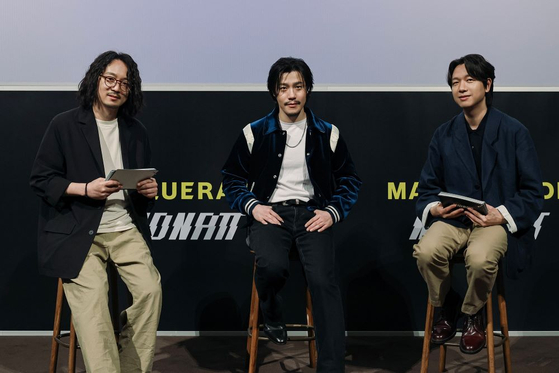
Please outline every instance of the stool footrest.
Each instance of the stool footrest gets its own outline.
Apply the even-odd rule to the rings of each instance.
[[[61,333],[54,337],[54,338],[57,344],[58,344],[64,347],[69,348],[70,346],[69,342],[65,342],[62,338],[66,338],[70,337],[70,333]],[[81,349],[82,348],[78,345],[80,344],[76,344],[76,348],[79,349]]]
[[[494,337],[500,338],[499,342],[493,343],[494,347],[499,347],[503,345],[508,338],[503,334],[499,332],[493,332]],[[433,344],[439,346],[443,345],[450,347],[460,347],[459,343],[450,342],[446,342],[442,344]],[[457,332],[462,332],[458,328]],[[487,344],[483,347],[487,349]]]
[[[287,331],[294,331],[293,329],[312,332],[312,336],[291,336],[293,337],[288,336],[287,341],[315,341],[314,329],[315,330],[314,326],[303,324],[286,324]],[[248,336],[252,338],[252,327],[248,327]],[[269,338],[264,336],[258,336],[258,340],[269,340]],[[259,331],[262,331],[264,326],[263,324],[258,325]]]

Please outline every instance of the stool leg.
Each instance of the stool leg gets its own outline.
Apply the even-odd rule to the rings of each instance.
[[[420,373],[427,373],[428,371],[429,356],[430,348],[430,342],[432,331],[432,326],[434,314],[434,308],[428,299],[427,306],[426,316],[425,323],[425,330],[424,335],[422,357],[421,364],[421,368]]]
[[[249,335],[247,339],[247,350],[249,357],[249,361],[248,372],[252,373],[256,372],[257,354],[258,347],[259,329],[258,321],[259,317],[259,299],[253,275],[252,293],[251,298],[251,302],[249,322],[249,329],[251,336]],[[256,265],[254,267],[256,270]]]
[[[487,324],[486,329],[486,333],[488,365],[488,373],[495,373],[494,345],[493,311],[492,302],[492,293],[490,293],[486,306]]]
[[[63,287],[62,280],[58,279],[57,291],[55,309],[54,323],[53,330],[53,334],[51,344],[51,354],[49,368],[49,373],[56,373],[57,367],[58,356],[59,346],[58,341],[57,343],[56,338],[60,333],[60,329],[61,317],[63,298]]]
[[[445,372],[446,370],[446,360],[447,346],[443,344],[444,345],[440,345],[439,352],[440,350],[439,357],[439,372]]]
[[[312,305],[312,301],[310,293],[307,286],[306,295],[306,307],[307,321],[307,325],[314,327],[314,320],[312,312],[313,310]],[[310,368],[316,368],[317,363],[317,359],[316,340],[309,340],[309,352]],[[313,328],[312,330],[308,330],[308,337],[315,337],[315,332]]]
[[[497,283],[498,303],[501,327],[501,331],[505,337],[503,344],[503,352],[505,368],[505,373],[512,373],[512,368],[510,348],[510,344],[508,324],[508,319],[506,305],[504,283],[503,271],[499,267],[499,271],[497,277]]]
[[[69,355],[68,372],[71,373],[75,373],[76,357],[77,341],[76,334],[72,318],[71,316],[70,325],[70,330],[69,351]]]
[[[252,331],[253,321],[254,301],[255,303],[254,294],[254,289],[252,289],[251,292],[251,300],[249,312],[249,319],[247,337],[247,342],[246,351],[248,356],[250,356],[251,347],[251,343],[252,337],[251,338]]]

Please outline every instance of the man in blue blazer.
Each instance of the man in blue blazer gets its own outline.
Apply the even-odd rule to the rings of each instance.
[[[543,202],[542,179],[535,147],[527,129],[521,123],[491,106],[495,75],[493,66],[480,55],[471,54],[450,62],[447,78],[454,100],[464,111],[436,129],[430,144],[427,159],[421,174],[418,192],[417,213],[427,230],[419,243],[414,246],[414,255],[420,272],[428,286],[430,303],[441,309],[433,327],[432,343],[442,344],[454,337],[460,308],[465,315],[463,332],[460,342],[462,353],[478,353],[485,346],[485,326],[482,312],[497,275],[499,260],[507,253],[507,274],[514,277],[525,268],[528,249],[534,239],[533,224],[540,214]],[[468,287],[463,302],[451,288],[449,261],[456,253],[464,248]],[[444,191],[486,201],[488,211],[485,215],[471,208],[459,207],[455,204],[443,207],[437,194]]]
[[[79,86],[80,107],[57,115],[47,128],[33,166],[30,185],[41,199],[38,236],[39,271],[44,275],[62,278],[66,298],[70,307],[87,373],[151,372],[157,329],[161,307],[161,292],[160,275],[153,263],[150,251],[151,238],[147,220],[147,211],[159,189],[154,178],[140,181],[134,190],[124,190],[118,181],[104,179],[111,169],[130,168],[146,168],[150,166],[150,147],[145,127],[134,117],[143,104],[140,75],[135,61],[127,54],[109,51],[97,56]],[[133,296],[133,304],[120,315],[124,324],[117,347],[107,301],[108,284],[106,270],[107,261],[113,263]]]

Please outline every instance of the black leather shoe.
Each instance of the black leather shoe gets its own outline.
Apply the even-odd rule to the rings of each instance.
[[[457,293],[451,290],[447,296],[444,305],[440,309],[439,315],[433,325],[431,339],[431,343],[436,344],[442,344],[452,339],[456,334],[456,326],[458,319],[461,300]]]
[[[285,325],[283,324],[274,325],[270,324],[264,324],[263,330],[265,334],[273,343],[281,345],[285,345],[287,342],[287,331]]]
[[[485,324],[482,309],[474,315],[465,315],[464,325],[463,327],[462,336],[460,340],[460,350],[466,354],[473,354],[477,353],[483,349],[486,343]]]

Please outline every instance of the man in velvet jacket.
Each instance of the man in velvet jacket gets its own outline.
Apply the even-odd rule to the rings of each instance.
[[[465,353],[476,353],[485,346],[485,337],[483,311],[497,274],[499,260],[506,254],[507,273],[513,278],[525,268],[527,255],[534,238],[533,224],[540,214],[543,202],[542,178],[535,148],[528,131],[521,123],[491,106],[495,75],[493,66],[480,55],[472,54],[450,62],[447,78],[455,101],[464,111],[438,128],[432,138],[427,159],[421,174],[418,192],[417,213],[427,230],[418,244],[414,246],[414,254],[420,272],[428,286],[430,303],[441,309],[433,327],[432,342],[440,344],[449,340],[455,335],[460,306],[465,317],[460,349]],[[459,251],[464,248],[468,287],[463,300],[450,287],[449,260]],[[471,208],[461,208],[454,204],[443,208],[437,195],[442,191],[486,201],[489,212],[485,216]]]
[[[301,59],[288,57],[281,58],[272,65],[268,78],[268,90],[277,106],[267,116],[245,126],[234,146],[222,170],[224,191],[230,206],[249,216],[249,244],[256,256],[255,280],[264,321],[264,331],[274,343],[285,344],[287,337],[282,312],[282,300],[279,293],[285,284],[289,274],[288,254],[292,246],[296,246],[305,272],[312,300],[318,351],[317,372],[340,372],[344,371],[345,332],[342,300],[336,274],[335,248],[333,244],[332,225],[346,218],[357,197],[361,182],[357,175],[347,147],[337,127],[315,116],[305,105],[313,87],[313,75],[307,64]]]
[[[57,115],[47,128],[33,166],[30,185],[41,199],[38,236],[39,269],[42,274],[62,278],[65,294],[72,312],[73,319],[87,372],[151,372],[161,305],[160,275],[153,263],[149,247],[151,241],[146,212],[159,190],[154,178],[140,181],[135,190],[124,190],[118,181],[104,179],[111,169],[126,168],[145,168],[150,166],[150,148],[145,128],[134,116],[142,105],[141,81],[137,65],[129,55],[108,51],[98,56],[91,65],[79,87],[80,107]],[[116,342],[108,308],[107,295],[108,289],[106,267],[108,261],[113,263],[133,296],[133,304],[120,315],[124,324],[118,346]]]

